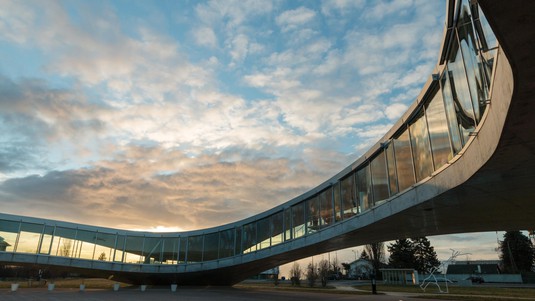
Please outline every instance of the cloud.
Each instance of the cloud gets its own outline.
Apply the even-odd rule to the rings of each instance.
[[[285,11],[276,17],[276,22],[283,32],[294,30],[312,21],[316,15],[316,12],[308,8],[304,7],[300,7],[293,10],[289,10]]]
[[[211,28],[207,27],[203,27],[196,29],[194,32],[194,36],[197,43],[198,44],[202,46],[206,46],[211,48],[215,48],[217,45],[217,38],[214,32]]]
[[[104,161],[96,163],[92,168],[50,172],[42,176],[35,175],[7,180],[0,184],[1,202],[5,212],[123,228],[144,228],[154,226],[154,220],[161,226],[185,229],[197,229],[221,225],[267,210],[307,190],[327,176],[300,160],[291,161],[284,159],[253,158],[234,162],[224,162],[220,156],[206,156],[191,158],[179,151],[165,150],[159,147],[131,147],[124,148],[124,160]],[[173,170],[162,174],[165,168]],[[229,157],[234,154],[228,153],[222,157]],[[332,162],[324,166],[334,167]],[[324,164],[322,159],[315,164]]]

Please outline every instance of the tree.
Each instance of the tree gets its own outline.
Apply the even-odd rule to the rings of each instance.
[[[106,261],[106,256],[105,252],[104,252],[100,253],[100,254],[98,258],[98,260],[105,261]]]
[[[514,273],[530,271],[533,265],[535,255],[532,243],[527,236],[526,236],[519,231],[507,231],[504,235],[504,240],[500,242],[500,248],[501,252],[500,257],[506,273]]]
[[[394,268],[414,268],[415,266],[414,246],[411,240],[407,239],[399,239],[394,242],[387,247],[390,254],[389,265]]]
[[[361,251],[360,259],[364,259],[368,260],[370,259],[368,253],[367,254],[366,249],[363,249],[362,253]]]
[[[290,277],[292,285],[293,286],[299,286],[300,284],[300,280],[302,273],[301,267],[300,267],[299,263],[295,262],[294,262],[291,269],[290,270]]]
[[[341,263],[342,266],[345,271],[346,278],[348,276],[350,271],[351,267],[349,263]]]
[[[308,264],[306,272],[306,278],[309,286],[313,288],[314,284],[318,277],[317,268],[315,264],[311,262],[311,263]]]
[[[318,264],[318,275],[321,281],[322,287],[326,287],[330,271],[329,266],[330,268],[330,264],[329,261],[324,259],[325,260],[321,260]]]
[[[384,261],[385,257],[384,242],[376,242],[378,243],[374,243],[366,245],[364,250],[363,253],[365,252],[369,255],[369,259],[372,263],[374,270],[375,275],[379,276],[379,270]]]
[[[415,260],[415,268],[419,273],[424,274],[428,274],[432,272],[434,268],[438,268],[441,264],[437,257],[436,253],[433,246],[431,246],[430,241],[425,237],[420,237],[412,239],[413,243]]]

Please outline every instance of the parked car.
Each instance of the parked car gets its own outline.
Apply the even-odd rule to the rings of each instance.
[[[480,284],[485,282],[483,278],[484,277],[478,276],[471,276],[465,279],[467,280],[471,280],[472,283],[476,283]]]

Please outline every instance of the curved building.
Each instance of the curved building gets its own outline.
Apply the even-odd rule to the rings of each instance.
[[[312,255],[368,243],[408,237],[466,232],[532,228],[535,224],[535,193],[532,183],[535,179],[535,119],[530,115],[535,108],[535,1],[449,0],[442,44],[435,69],[409,109],[383,137],[358,160],[327,181],[304,194],[268,211],[237,222],[208,229],[176,233],[157,233],[120,230],[35,218],[0,214],[0,262],[18,265],[34,265],[103,276],[134,283],[233,284],[269,268]]]

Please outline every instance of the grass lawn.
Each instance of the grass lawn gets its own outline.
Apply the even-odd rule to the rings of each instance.
[[[87,289],[112,289],[114,283],[118,282],[106,279],[94,278],[90,278],[88,279],[56,279],[52,281],[49,279],[46,283],[44,280],[38,281],[33,281],[30,283],[27,279],[22,279],[10,281],[0,281],[0,288],[10,288],[12,283],[19,283],[19,288],[27,288],[31,286],[33,288],[46,287],[47,283],[55,283],[55,288],[79,288],[79,285],[83,283],[85,284]],[[120,283],[120,288],[126,287],[130,284]]]

